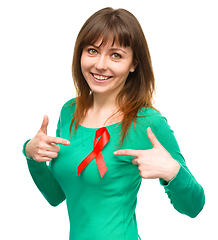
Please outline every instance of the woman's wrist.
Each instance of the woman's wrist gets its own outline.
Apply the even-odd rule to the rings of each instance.
[[[169,182],[175,178],[179,171],[180,167],[180,166],[179,162],[173,159],[172,160],[170,164],[170,167],[169,167],[165,177],[163,179],[167,182]]]
[[[28,150],[29,144],[31,140],[29,140],[25,142],[23,149],[23,154],[24,154],[26,158],[32,158],[29,153]]]

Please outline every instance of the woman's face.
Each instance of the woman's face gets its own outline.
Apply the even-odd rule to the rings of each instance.
[[[116,43],[112,46],[110,41],[105,45],[100,46],[102,39],[100,39],[92,45],[86,46],[83,50],[81,58],[81,67],[83,75],[92,91],[95,93],[113,94],[117,95],[123,87],[130,72],[134,72],[135,68],[133,62],[133,50],[129,47],[122,47]]]

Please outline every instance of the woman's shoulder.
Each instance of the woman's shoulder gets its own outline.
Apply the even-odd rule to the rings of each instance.
[[[75,104],[76,104],[76,98],[73,98],[69,100],[62,106],[65,107],[69,107],[70,105],[70,107]]]
[[[73,98],[69,100],[62,106],[61,112],[62,112],[73,111],[71,110],[75,111],[76,102],[76,98]]]
[[[76,100],[77,99],[73,98],[69,100],[62,106],[62,107],[60,115],[60,117],[63,121],[63,119],[68,120],[66,119],[72,118],[73,113],[74,115],[76,104]]]
[[[137,117],[145,117],[155,119],[163,118],[163,116],[159,111],[154,108],[148,107],[142,107],[138,112]]]
[[[62,106],[64,107],[68,107],[73,105],[71,104],[76,104],[76,98],[73,98],[69,100]]]
[[[143,107],[138,111],[137,118],[138,123],[143,124],[150,126],[156,126],[154,127],[168,125],[167,120],[162,114],[162,113],[157,110],[154,108],[147,107]]]

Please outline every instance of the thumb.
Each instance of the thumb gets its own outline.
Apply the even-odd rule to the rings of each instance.
[[[158,147],[162,146],[159,141],[158,141],[156,137],[152,131],[150,127],[148,127],[147,130],[147,135],[149,139],[153,146],[153,148],[160,148]]]
[[[40,129],[39,132],[41,132],[47,135],[47,127],[49,123],[49,119],[47,115],[45,115],[43,119],[43,121]]]

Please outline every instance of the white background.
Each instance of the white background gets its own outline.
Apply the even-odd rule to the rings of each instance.
[[[173,0],[125,1],[110,1],[36,0],[9,0],[0,2],[0,42],[1,116],[0,120],[1,132],[1,155],[0,182],[1,186],[0,211],[1,224],[0,239],[45,239],[60,240],[68,239],[69,225],[67,212],[65,203],[55,208],[49,205],[36,188],[29,174],[25,159],[21,153],[23,143],[28,139],[33,137],[41,126],[43,115],[47,114],[50,119],[48,135],[54,135],[61,107],[68,100],[76,96],[71,75],[71,64],[75,39],[85,20],[96,11],[104,7],[124,8],[130,11],[137,17],[141,24],[148,42],[152,58],[157,87],[155,105],[167,119],[175,134],[188,166],[200,184],[204,187],[206,196],[206,203],[205,207],[198,217],[193,219],[180,214],[172,207],[167,196],[157,180],[144,180],[138,196],[137,214],[139,231],[142,240],[151,239],[173,240],[178,239],[218,239],[217,226],[217,171],[218,167],[217,140],[218,131],[217,126],[217,85],[218,40],[217,27],[218,20],[217,9],[217,2],[209,0],[205,1],[198,0],[178,1]]]

